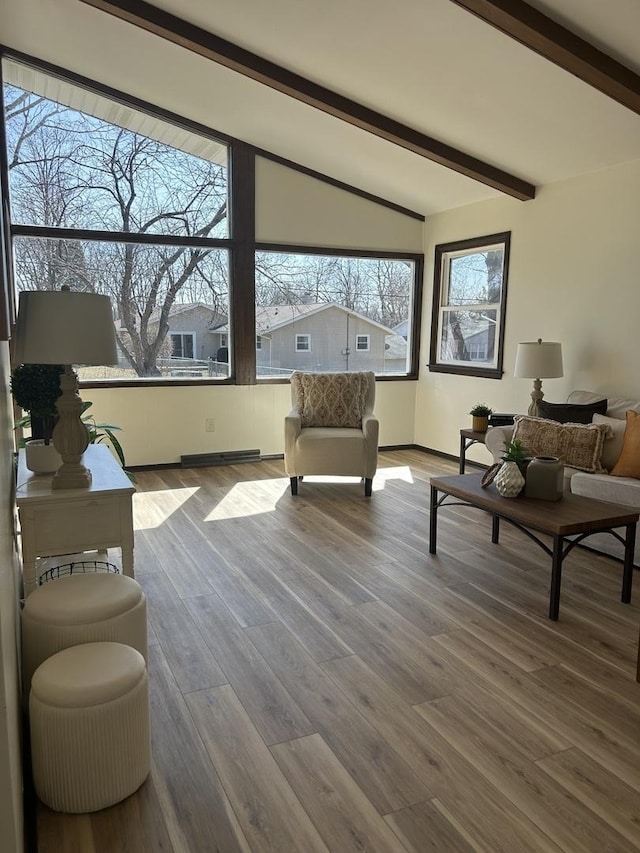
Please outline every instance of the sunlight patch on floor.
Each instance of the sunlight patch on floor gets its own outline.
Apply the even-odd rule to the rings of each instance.
[[[157,528],[162,524],[178,509],[199,491],[199,487],[182,487],[156,491],[138,492],[134,495],[135,530],[141,530]]]
[[[289,480],[285,478],[263,479],[236,483],[203,520],[208,521],[213,521],[257,515],[263,513],[275,511],[278,502],[289,488]]]
[[[392,466],[394,467],[379,468],[376,473],[373,483],[373,491],[383,490],[387,481],[398,480],[413,484],[414,479],[409,466]]]

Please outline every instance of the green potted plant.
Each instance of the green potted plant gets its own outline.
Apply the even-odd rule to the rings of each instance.
[[[529,453],[521,440],[515,439],[508,443],[506,447],[506,451],[502,458],[504,462],[514,462],[525,477],[527,467],[531,460]]]
[[[60,393],[59,375],[64,371],[64,365],[42,364],[21,364],[14,368],[11,374],[10,387],[16,404],[29,414],[16,421],[16,427],[31,427],[31,439],[24,442],[27,467],[35,473],[52,473],[61,465],[61,458],[51,442],[51,438],[57,415],[56,401]]]
[[[512,498],[518,496],[525,485],[525,477],[526,467],[530,460],[526,448],[519,439],[515,439],[507,445],[500,470],[496,474],[494,482],[498,491],[502,497]]]
[[[486,432],[488,428],[488,418],[492,413],[492,409],[484,403],[476,403],[470,411],[472,418],[472,430],[480,432]]]

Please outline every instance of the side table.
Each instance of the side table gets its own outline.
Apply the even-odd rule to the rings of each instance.
[[[114,546],[121,549],[123,574],[134,577],[133,561],[134,541],[132,510],[132,498],[135,488],[108,448],[103,445],[95,444],[88,447],[82,459],[92,473],[92,484],[87,488],[62,489],[52,490],[52,475],[35,475],[27,469],[24,450],[19,451],[18,474],[16,497],[20,523],[25,598],[37,587],[36,566],[38,558],[96,550],[102,551]]]
[[[482,432],[471,429],[460,429],[460,443],[459,466],[459,474],[465,474],[466,456],[466,452],[473,444],[485,444],[486,435],[486,431]]]

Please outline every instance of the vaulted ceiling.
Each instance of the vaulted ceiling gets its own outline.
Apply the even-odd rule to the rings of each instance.
[[[597,49],[586,59],[605,53],[620,78],[601,87],[615,94],[622,84],[629,107],[471,13],[465,5],[498,21],[500,10],[520,5],[502,0],[321,0],[154,0],[154,6],[208,33],[213,34],[362,107],[361,116],[382,115],[390,129],[403,128],[413,140],[436,142],[436,151],[453,149],[467,165],[484,167],[488,176],[505,173],[515,187],[537,186],[640,158],[640,116],[634,107],[640,97],[640,3],[634,0],[534,0],[529,4]],[[390,141],[337,117],[144,29],[78,0],[3,0],[2,41],[10,46],[146,100],[426,215],[500,195],[495,181],[465,175]],[[601,84],[605,74],[596,66],[592,79]],[[546,50],[544,39],[533,33],[538,50]],[[573,59],[574,70],[581,74],[581,63]]]

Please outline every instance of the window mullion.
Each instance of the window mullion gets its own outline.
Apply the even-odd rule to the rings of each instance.
[[[230,331],[232,344],[233,372],[237,384],[246,385],[256,384],[256,360],[255,293],[255,157],[252,147],[238,142],[232,145],[230,192],[232,246],[230,261]]]

